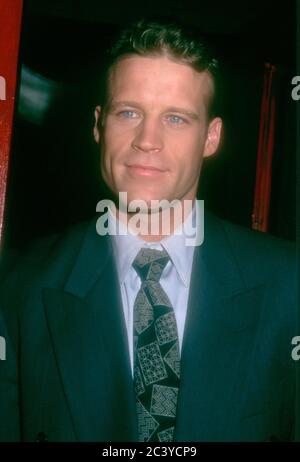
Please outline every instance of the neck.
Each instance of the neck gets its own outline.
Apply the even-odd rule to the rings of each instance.
[[[166,207],[165,209],[151,210],[152,209],[142,212],[128,212],[126,213],[122,212],[118,209],[116,209],[116,216],[121,221],[135,234],[144,241],[151,242],[161,241],[163,239],[175,233],[175,231],[180,232],[180,228],[191,213],[195,204],[195,197],[189,201],[178,201],[175,206]]]

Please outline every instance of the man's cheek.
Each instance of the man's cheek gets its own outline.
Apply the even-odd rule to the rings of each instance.
[[[128,135],[126,136],[117,132],[114,135],[112,132],[112,135],[109,140],[109,142],[107,146],[112,154],[113,157],[119,156],[127,152],[131,145],[131,139]]]

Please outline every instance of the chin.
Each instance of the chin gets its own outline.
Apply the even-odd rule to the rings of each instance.
[[[128,190],[128,186],[122,191],[127,191],[127,195],[128,201],[129,202],[133,200],[142,200],[148,203],[149,202],[158,198],[157,195],[157,191],[147,190],[146,191],[141,189],[137,188],[133,190]]]

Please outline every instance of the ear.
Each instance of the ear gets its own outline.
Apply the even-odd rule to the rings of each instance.
[[[97,144],[100,140],[100,122],[101,112],[101,108],[100,106],[96,106],[94,113],[95,118],[95,122],[93,130],[94,138]]]
[[[208,157],[214,154],[217,150],[219,146],[221,137],[222,128],[223,122],[222,124],[222,120],[220,117],[216,117],[210,122],[208,127],[207,136],[205,144],[203,157]]]

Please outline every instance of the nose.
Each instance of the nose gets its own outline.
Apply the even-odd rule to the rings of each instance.
[[[132,142],[132,146],[134,150],[137,150],[145,152],[159,152],[163,147],[162,131],[158,121],[145,118],[141,124],[137,128],[136,133]]]

